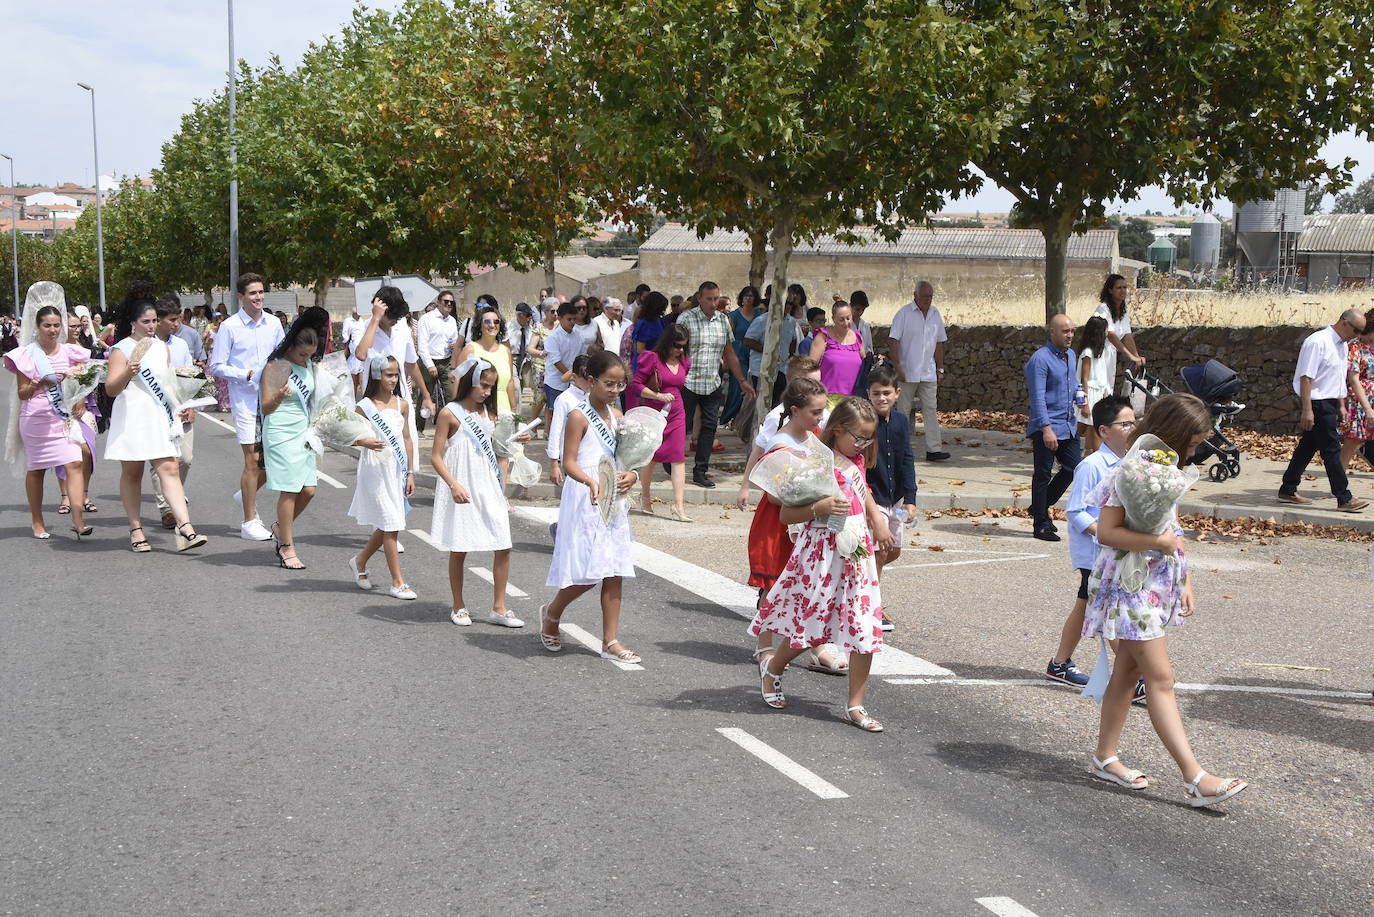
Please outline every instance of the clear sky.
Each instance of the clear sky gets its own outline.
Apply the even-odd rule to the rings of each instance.
[[[17,181],[48,185],[69,180],[88,185],[93,183],[89,96],[75,82],[87,82],[97,89],[101,173],[118,175],[146,174],[160,163],[160,147],[176,132],[180,117],[196,98],[206,97],[225,83],[227,67],[226,3],[222,0],[123,0],[114,4],[92,0],[0,0],[0,19],[10,40],[11,53],[0,56],[0,123],[8,127],[0,137],[0,151],[15,156]],[[262,65],[274,52],[290,65],[296,62],[310,43],[336,31],[352,16],[352,0],[235,0],[236,54],[251,64]],[[1343,134],[1327,144],[1326,157],[1357,159],[1356,181],[1374,175],[1374,142]],[[1011,196],[989,183],[975,196],[950,203],[949,210],[999,212],[1010,209]],[[1123,212],[1174,211],[1171,202],[1155,188],[1136,200],[1114,208]],[[400,0],[370,3],[373,7],[396,8]]]

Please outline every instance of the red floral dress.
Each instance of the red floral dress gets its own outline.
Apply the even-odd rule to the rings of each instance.
[[[866,527],[862,542],[870,553],[857,561],[839,554],[836,549],[836,534],[820,521],[805,523],[783,571],[763,601],[748,631],[755,636],[766,630],[785,639],[792,648],[801,649],[831,643],[845,653],[875,654],[882,648],[881,603],[872,536]],[[867,494],[861,457],[856,457],[856,462],[835,473],[843,495],[850,500],[850,516],[863,514]]]
[[[1368,399],[1374,402],[1374,347],[1357,337],[1348,345],[1349,367],[1355,374]],[[1374,418],[1367,415],[1361,406],[1352,388],[1346,402],[1346,415],[1339,431],[1342,438],[1358,440],[1374,440]]]

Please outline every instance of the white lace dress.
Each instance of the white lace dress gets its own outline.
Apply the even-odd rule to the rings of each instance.
[[[563,485],[553,557],[546,585],[559,589],[572,585],[594,585],[609,577],[631,577],[635,576],[631,554],[632,539],[627,512],[614,514],[609,524],[603,523],[599,510],[591,503],[589,487],[568,478]],[[577,461],[583,472],[594,478],[603,451],[594,433],[588,429],[580,442]]]
[[[468,553],[505,550],[512,547],[508,506],[497,471],[460,422],[449,437],[444,456],[445,466],[454,479],[468,491],[470,503],[455,504],[450,487],[441,479],[436,480],[433,517],[430,535],[435,547],[452,552]],[[493,421],[476,414],[479,425],[490,435],[494,427]],[[456,416],[463,409],[451,404],[443,408]]]
[[[381,450],[362,449],[359,457],[355,493],[348,512],[361,526],[388,532],[397,532],[404,529],[407,507],[404,492],[404,481],[390,446],[385,445]],[[387,408],[378,413],[397,434],[402,430],[405,420],[396,408]]]

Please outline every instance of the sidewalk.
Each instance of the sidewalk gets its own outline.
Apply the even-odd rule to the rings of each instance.
[[[918,481],[918,506],[927,511],[1029,508],[1032,449],[1023,436],[975,429],[944,428],[944,448],[952,458],[942,463],[925,463],[924,432],[918,428],[912,438]],[[1285,463],[1242,454],[1240,476],[1219,484],[1208,479],[1205,472],[1180,506],[1180,512],[1225,518],[1253,517],[1287,523],[1345,526],[1367,532],[1374,531],[1374,504],[1360,514],[1337,511],[1319,460],[1310,467],[1299,493],[1315,502],[1303,508],[1276,502]],[[691,504],[734,505],[748,451],[734,434],[723,430],[718,436],[726,451],[712,455],[710,476],[717,486],[709,490],[690,483],[690,464],[684,502]],[[557,489],[548,481],[544,439],[529,443],[526,452],[544,467],[543,479],[512,500],[519,501],[557,500]],[[421,435],[419,486],[433,489],[435,478],[429,463],[432,428]],[[1374,475],[1352,473],[1350,486],[1355,496],[1374,501]],[[656,470],[652,493],[656,502],[671,503],[671,488],[661,469]],[[754,488],[750,501],[758,498]]]

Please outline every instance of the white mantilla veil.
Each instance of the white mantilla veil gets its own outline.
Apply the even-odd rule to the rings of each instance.
[[[63,331],[60,341],[66,341],[66,324],[68,316],[64,290],[59,284],[49,281],[40,281],[33,284],[27,291],[17,349],[22,350],[36,340],[37,313],[47,306],[54,306],[61,314]],[[5,460],[15,477],[23,477],[27,470],[27,453],[18,428],[20,404],[17,380],[12,395],[5,437]]]

